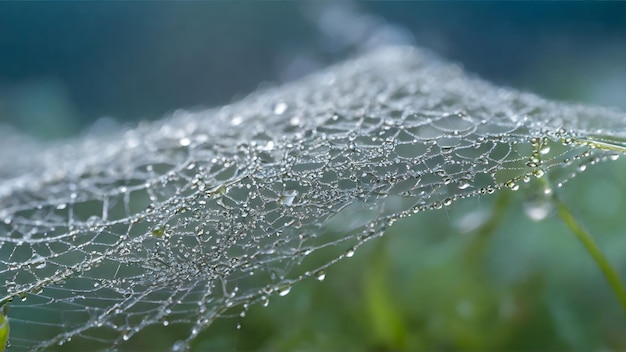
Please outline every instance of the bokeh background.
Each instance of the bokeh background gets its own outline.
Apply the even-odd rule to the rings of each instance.
[[[216,1],[196,2],[118,2],[96,1],[92,2],[12,2],[0,4],[0,121],[8,122],[24,132],[45,138],[67,137],[88,128],[97,119],[108,117],[121,122],[157,119],[176,109],[218,106],[240,98],[262,85],[273,85],[292,80],[342,59],[373,41],[410,43],[429,48],[446,58],[464,65],[467,70],[495,83],[531,91],[550,98],[587,102],[626,108],[626,42],[626,5],[621,3],[548,3],[526,2],[499,3],[485,2],[366,2],[360,3]]]
[[[626,3],[599,2],[553,3],[521,2],[363,2],[103,2],[9,2],[0,4],[0,128],[10,128],[43,139],[59,139],[160,118],[177,109],[201,109],[230,103],[257,89],[290,81],[373,46],[394,43],[417,44],[464,66],[467,71],[498,84],[534,92],[547,98],[626,108]],[[196,343],[197,350],[307,350],[589,350],[626,350],[626,320],[601,274],[582,247],[554,215],[535,222],[523,214],[528,192],[503,193],[459,202],[445,211],[422,213],[396,224],[384,238],[367,244],[355,256],[330,269],[324,282],[306,281],[295,286],[287,297],[274,297],[268,307],[253,306],[245,318],[234,314],[215,323]],[[622,159],[616,163],[597,165],[570,182],[560,192],[577,217],[594,235],[622,276],[626,279],[626,224],[620,215],[626,211],[626,165]],[[483,227],[469,221],[483,217]],[[154,340],[174,338],[163,333]]]

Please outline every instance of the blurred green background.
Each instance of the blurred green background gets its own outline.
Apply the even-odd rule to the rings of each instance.
[[[294,2],[12,2],[0,4],[0,121],[42,139],[63,138],[87,131],[157,119],[178,108],[201,108],[218,106],[240,98],[259,87],[277,85],[322,68],[368,46],[386,42],[410,43],[429,48],[493,83],[528,90],[550,98],[626,108],[626,3],[600,3],[380,2],[329,4]],[[195,342],[196,350],[540,350],[626,350],[626,318],[589,255],[554,215],[537,222],[524,215],[524,190],[460,201],[444,211],[421,213],[397,223],[383,238],[364,245],[355,256],[331,268],[324,282],[312,280],[297,284],[286,297],[273,297],[268,307],[254,305],[245,317],[221,318]],[[577,217],[594,235],[622,277],[626,279],[626,222],[619,216],[625,212],[626,164],[624,160],[597,165],[565,185],[560,193]],[[345,13],[357,13],[358,22],[343,21]],[[166,333],[154,339],[171,338]]]

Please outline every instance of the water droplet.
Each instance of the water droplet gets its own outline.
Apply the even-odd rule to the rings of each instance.
[[[586,170],[587,166],[586,164],[580,164],[578,167],[578,171],[582,172]]]
[[[241,116],[237,115],[231,119],[230,123],[232,126],[236,126],[240,125],[243,121],[243,118]]]
[[[532,153],[530,157],[530,161],[535,164],[541,163],[540,162],[541,160],[539,154],[535,152],[536,153]]]
[[[613,154],[608,157],[612,160],[618,160],[619,156],[619,154]]]
[[[454,149],[453,147],[441,147],[441,153],[443,154],[447,154],[451,153]]]
[[[241,324],[239,323],[236,325],[236,329],[240,330],[241,328]]]
[[[504,185],[508,188],[514,191],[517,191],[519,189],[519,185],[517,184],[512,180],[510,180]]]
[[[550,152],[551,148],[550,146],[546,145],[544,146],[540,149],[540,153],[544,155],[548,154]]]
[[[544,188],[544,194],[547,195],[551,195],[553,192],[552,188],[548,187]]]
[[[533,200],[524,202],[523,207],[524,212],[531,220],[538,221],[545,219],[549,215],[553,208],[553,204],[546,200]]]
[[[45,262],[47,261],[42,261],[38,263],[35,266],[36,269],[41,269],[45,268],[47,263]]]
[[[180,145],[185,147],[190,145],[191,144],[191,140],[189,138],[185,137],[179,140],[179,143]]]
[[[534,171],[533,174],[538,178],[542,177],[544,175],[544,171],[540,169],[538,169]]]
[[[153,236],[158,238],[162,237],[165,233],[165,229],[163,227],[159,226],[153,229],[151,233],[152,235]]]
[[[58,204],[56,207],[56,209],[61,210],[66,209],[67,205],[66,203],[60,203],[62,204]]]
[[[169,325],[169,321],[167,320],[165,320],[162,322],[163,326],[168,326]]]
[[[280,287],[278,291],[279,296],[285,296],[290,292],[291,288],[291,286],[283,286],[285,287]]]
[[[454,201],[450,198],[446,198],[443,203],[443,205],[448,206],[450,206],[453,202]]]
[[[287,110],[288,106],[285,102],[277,102],[279,103],[275,104],[273,111],[275,115],[281,115]]]
[[[316,279],[319,281],[323,281],[325,279],[326,275],[325,271],[321,270],[323,271],[319,271],[316,275]]]
[[[293,203],[298,193],[296,190],[287,190],[282,192],[280,197],[279,200],[280,204],[285,206],[289,206],[293,205]]]
[[[289,121],[290,125],[295,126],[299,126],[302,122],[300,117],[298,116],[293,116]]]
[[[355,250],[356,249],[352,248],[350,249],[346,252],[345,256],[349,258],[354,256],[355,252]]]
[[[457,187],[462,190],[467,189],[470,185],[470,181],[465,179],[460,179],[458,182],[458,183]]]

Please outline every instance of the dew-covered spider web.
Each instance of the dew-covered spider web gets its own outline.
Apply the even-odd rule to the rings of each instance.
[[[298,280],[323,276],[326,267],[348,256],[367,240],[378,237],[399,217],[446,207],[459,199],[521,188],[533,179],[544,178],[556,188],[593,163],[616,158],[626,137],[626,114],[612,110],[550,102],[533,95],[500,88],[466,75],[458,66],[445,63],[413,47],[393,47],[376,50],[283,87],[257,92],[239,102],[218,109],[196,112],[178,111],[169,118],[107,136],[88,136],[61,144],[43,145],[6,133],[1,136],[0,161],[0,299],[8,308],[10,350],[89,349],[131,350],[139,348],[142,337],[174,326],[183,333],[162,349],[185,350],[216,319],[229,314],[244,314],[250,304],[263,304],[274,295],[285,295]]]

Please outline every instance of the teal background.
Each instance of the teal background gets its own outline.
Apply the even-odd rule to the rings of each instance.
[[[4,2],[0,4],[0,119],[27,133],[44,138],[68,137],[86,129],[96,120],[105,117],[131,125],[141,120],[155,120],[178,108],[203,108],[222,105],[241,98],[260,86],[275,85],[292,80],[343,59],[361,46],[368,33],[352,41],[326,34],[319,15],[326,6],[339,3],[370,22],[385,23],[398,34],[393,42],[411,43],[431,49],[445,58],[460,63],[469,71],[497,84],[531,91],[550,98],[593,103],[626,108],[626,69],[623,64],[626,60],[626,4],[621,2],[574,2],[562,3],[516,2],[497,3],[493,2],[275,2],[227,1],[137,2]],[[356,26],[345,25],[344,33],[357,31]],[[341,28],[342,21],[334,21]]]

